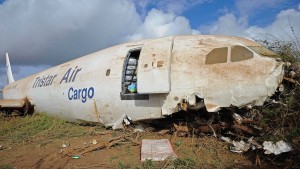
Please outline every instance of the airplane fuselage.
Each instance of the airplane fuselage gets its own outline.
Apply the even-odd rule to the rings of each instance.
[[[118,125],[124,116],[130,117],[133,121],[160,118],[185,109],[184,104],[188,107],[193,107],[201,100],[209,112],[214,112],[223,107],[235,106],[240,107],[247,105],[262,105],[268,96],[272,95],[282,80],[283,72],[283,64],[270,57],[263,57],[255,48],[262,48],[258,43],[245,39],[234,37],[206,35],[196,35],[192,36],[179,36],[145,40],[119,45],[96,52],[51,68],[15,82],[5,87],[3,93],[4,99],[22,99],[27,98],[34,106],[34,111],[43,112],[71,121],[99,122],[109,126]],[[136,91],[129,89],[131,85],[136,85]]]

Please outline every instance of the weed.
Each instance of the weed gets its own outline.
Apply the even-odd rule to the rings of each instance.
[[[288,134],[288,138],[291,138],[300,137],[300,128],[298,127],[299,128],[295,128]]]
[[[152,160],[146,160],[144,163],[142,168],[145,169],[156,169],[157,168]]]
[[[97,124],[94,129],[96,131],[102,131],[106,129],[104,125],[102,124]]]
[[[119,161],[118,164],[118,169],[126,169],[131,167],[127,164],[125,164],[121,161]]]
[[[174,168],[183,169],[189,169],[196,168],[196,164],[195,161],[189,158],[184,158],[186,159],[177,159],[173,162],[174,166]]]
[[[192,169],[197,168],[197,166],[194,160],[190,159],[191,158],[186,158],[182,159],[178,158],[178,159],[169,158],[165,160],[160,162],[154,162],[151,160],[146,160],[143,164],[142,169],[154,169],[159,168],[174,169],[172,168],[181,169]]]
[[[114,155],[116,156],[111,156],[109,161],[112,162],[115,160],[120,158],[120,155]]]
[[[131,154],[131,145],[129,145],[125,147],[125,152],[127,155]]]
[[[290,30],[292,34],[293,35],[291,35],[287,33],[287,36],[290,38],[287,40],[282,40],[282,38],[277,37],[277,36],[269,34],[261,35],[263,38],[259,39],[256,39],[254,40],[260,43],[266,47],[276,52],[283,61],[287,61],[292,63],[299,59],[300,59],[300,43],[299,39],[296,35],[294,28],[290,24]]]

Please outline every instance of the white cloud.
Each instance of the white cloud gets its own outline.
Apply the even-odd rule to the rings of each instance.
[[[10,0],[0,6],[0,53],[10,52],[11,60],[18,64],[41,64],[45,63],[53,65],[100,49],[122,41],[121,37],[123,37],[133,32],[137,26],[142,23],[133,3],[125,0],[105,1],[91,0],[87,1],[83,0],[53,0],[49,1],[31,0]]]
[[[16,79],[21,78],[46,68],[104,48],[130,40],[137,40],[143,38],[148,38],[166,36],[178,34],[185,34],[200,33],[196,30],[192,30],[188,20],[184,17],[154,9],[145,13],[144,20],[139,14],[133,1],[129,0],[100,1],[98,0],[53,0],[49,1],[31,0],[10,0],[0,5],[0,57],[4,57],[5,52],[9,53],[14,75]],[[0,75],[0,84],[6,84],[6,73]],[[139,6],[146,6],[148,2],[146,1]],[[2,61],[0,66],[4,66]]]
[[[282,40],[296,40],[291,30],[291,26],[293,29],[296,37],[300,38],[300,3],[297,9],[291,9],[283,10],[279,13],[277,15],[273,23],[265,27],[261,27],[253,25],[249,25],[247,17],[238,17],[232,14],[226,14],[220,17],[217,21],[210,25],[200,27],[200,30],[207,33],[214,34],[219,34],[232,35],[239,36],[247,38],[256,38],[254,39],[263,38],[265,34],[270,34]]]
[[[134,0],[135,2],[142,11],[146,11],[144,10],[149,6],[153,6],[158,9],[168,13],[180,14],[189,9],[197,5],[205,3],[211,0],[175,0],[177,1],[171,0]]]
[[[270,25],[265,27],[252,26],[246,29],[244,32],[248,34],[249,36],[257,38],[264,34],[270,34],[280,39],[285,40],[294,40],[295,36],[294,36],[292,31],[291,28],[292,27],[296,36],[296,37],[300,38],[300,21],[299,23],[300,17],[300,7],[299,5],[298,9],[289,9],[281,11],[276,17],[275,21]]]
[[[165,9],[167,12],[180,14],[181,13],[192,7],[196,5],[198,5],[207,1],[208,0],[175,0],[177,1],[171,0],[164,0],[162,1],[160,0],[158,4],[158,5],[161,9]]]
[[[229,13],[218,18],[218,20],[210,25],[206,25],[200,29],[204,31],[207,30],[207,33],[212,34],[234,35],[237,36],[243,36],[243,32],[247,26],[248,25],[247,18],[242,18],[244,17],[238,18],[234,15]]]
[[[156,9],[152,9],[148,14],[145,19],[145,20],[142,25],[138,28],[136,32],[128,37],[129,40],[146,39],[144,38],[160,37],[173,35],[184,34],[199,34],[200,32],[191,28],[189,22],[186,18],[181,16],[177,16],[171,13],[165,13],[161,11]]]

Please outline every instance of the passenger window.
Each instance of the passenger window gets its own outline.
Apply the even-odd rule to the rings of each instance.
[[[253,52],[250,51],[246,48],[242,46],[232,46],[231,49],[231,62],[235,62],[249,59],[253,58]]]
[[[206,57],[205,64],[210,64],[225,63],[227,62],[227,58],[228,48],[226,47],[222,47],[224,48],[217,48],[213,49],[210,53],[208,53]]]

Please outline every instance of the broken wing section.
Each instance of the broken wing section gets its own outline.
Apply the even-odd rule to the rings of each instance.
[[[167,38],[164,38],[152,40],[145,43],[141,51],[140,58],[140,62],[138,66],[138,70],[137,77],[138,80],[137,85],[138,93],[142,94],[161,93],[170,93],[170,63],[171,53],[173,40],[172,36]]]

